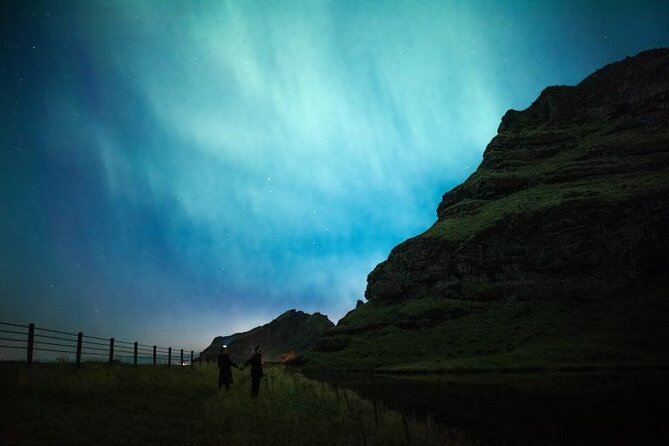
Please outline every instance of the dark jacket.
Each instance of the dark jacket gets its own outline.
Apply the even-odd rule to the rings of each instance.
[[[231,361],[229,354],[225,353],[220,353],[217,358],[218,367],[220,370],[220,376],[228,377],[232,378],[232,374],[231,367],[239,368],[235,363]]]
[[[245,367],[251,365],[251,374],[252,378],[259,378],[263,376],[262,355],[261,353],[255,352],[245,363]]]

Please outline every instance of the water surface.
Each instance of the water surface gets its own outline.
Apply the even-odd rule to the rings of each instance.
[[[429,422],[437,422],[459,430],[464,430],[483,444],[589,444],[669,444],[669,429],[664,414],[668,412],[667,401],[669,394],[669,373],[661,371],[501,373],[483,373],[413,376],[396,376],[365,373],[311,374],[307,376],[326,382],[331,386],[351,389],[373,402],[382,410],[386,407]]]

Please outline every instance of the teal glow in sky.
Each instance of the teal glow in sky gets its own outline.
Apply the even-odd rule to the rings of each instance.
[[[669,45],[669,5],[651,1],[443,1],[237,1],[203,2],[133,1],[4,2],[0,9],[0,319],[107,336],[204,348],[214,336],[252,328],[291,308],[326,313],[335,322],[363,298],[367,275],[398,243],[430,227],[441,195],[474,172],[506,109],[525,109],[547,85],[576,83],[601,66],[648,48]]]

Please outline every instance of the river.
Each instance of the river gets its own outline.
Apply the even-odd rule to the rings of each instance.
[[[367,373],[307,374],[309,378],[320,380],[332,386],[350,389],[381,408],[385,407],[419,419],[435,421],[469,433],[475,443],[494,445],[538,444],[557,445],[586,445],[669,444],[669,424],[666,417],[669,392],[669,373],[661,371],[498,373],[482,373],[410,376],[397,376]]]

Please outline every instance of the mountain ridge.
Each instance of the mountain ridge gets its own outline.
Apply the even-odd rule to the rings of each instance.
[[[335,327],[327,332],[310,357],[312,363],[353,368],[386,367],[423,365],[428,368],[496,366],[552,366],[556,364],[600,364],[669,361],[668,350],[669,305],[664,297],[669,289],[669,125],[669,48],[646,51],[603,67],[574,86],[548,86],[525,111],[508,110],[501,119],[497,134],[485,148],[481,165],[462,184],[445,193],[437,209],[437,220],[428,230],[399,244],[368,276],[367,302],[348,313]]]
[[[449,280],[460,286],[469,278],[476,283],[501,281],[490,278],[495,275],[521,281],[522,285],[546,279],[545,275],[531,279],[515,274],[531,256],[525,252],[509,252],[504,266],[494,271],[484,271],[475,266],[486,261],[473,262],[461,254],[472,248],[490,250],[490,237],[482,231],[493,229],[492,225],[514,216],[538,215],[532,208],[543,200],[561,220],[568,217],[557,208],[567,203],[572,211],[609,200],[637,199],[630,186],[638,186],[646,192],[664,192],[662,181],[669,163],[666,147],[666,105],[669,101],[669,50],[651,50],[604,67],[574,87],[549,87],[543,90],[538,99],[524,111],[508,110],[502,119],[498,133],[487,146],[480,167],[466,181],[444,195],[437,211],[438,221],[424,233],[401,244],[368,276],[367,300],[392,298],[408,287],[415,291],[417,282],[425,282],[410,264],[430,247],[412,249],[409,245],[428,238],[430,243],[441,242],[441,249],[454,259]],[[620,175],[607,183],[617,185],[618,190],[608,191],[595,184],[573,184],[591,179],[601,183],[604,176]],[[437,295],[449,287],[440,277],[432,279],[444,285],[434,287]],[[539,269],[536,259],[522,271],[536,273]],[[542,187],[560,193],[560,197],[550,197]],[[662,200],[662,220],[666,222],[666,201]],[[608,96],[601,84],[616,87]],[[642,142],[636,136],[642,127],[646,133]],[[411,258],[399,258],[406,247]],[[646,241],[645,246],[656,246],[655,239]],[[464,291],[456,286],[452,298]],[[537,224],[536,230],[545,230],[547,225]],[[651,205],[661,199],[651,196]],[[645,269],[639,266],[637,274],[644,274]],[[476,239],[483,239],[486,244],[476,244]],[[516,227],[513,231],[529,230]],[[634,177],[625,183],[630,174]]]
[[[317,343],[323,332],[334,325],[326,316],[318,312],[310,314],[294,309],[290,309],[266,324],[254,328],[245,332],[240,332],[225,336],[216,336],[211,343],[201,354],[203,359],[215,359],[223,345],[227,345],[232,356],[239,358],[246,358],[257,344],[262,347],[265,360],[273,361],[280,360],[287,355],[292,356],[304,354],[312,349]]]

